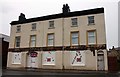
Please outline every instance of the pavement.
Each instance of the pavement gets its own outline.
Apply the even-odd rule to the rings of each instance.
[[[44,69],[30,68],[24,68],[26,69],[22,68],[18,69],[14,68],[8,68],[6,69],[2,69],[5,70],[20,71],[28,71],[41,72],[75,72],[73,73],[80,72],[90,72],[88,73],[93,72],[99,73],[97,72],[102,73],[108,73],[108,71],[96,71],[82,70],[75,70],[71,69],[73,70],[66,69],[68,70],[58,69]]]
[[[37,72],[49,72],[53,73],[51,72],[64,73],[71,73],[69,72],[74,73],[119,73],[120,75],[120,71],[96,71],[92,70],[94,71],[90,70],[75,70],[71,69],[73,70],[67,69],[68,70],[63,69],[65,70],[61,69],[62,70],[58,69],[43,69],[29,68],[23,68],[19,69],[13,68],[6,68],[8,69],[3,69],[4,72],[4,70],[11,71],[25,71],[30,72],[28,71]]]

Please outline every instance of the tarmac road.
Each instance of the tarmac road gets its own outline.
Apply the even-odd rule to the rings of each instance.
[[[112,73],[108,72],[110,73],[106,72],[98,72],[90,71],[86,72],[88,71],[76,72],[71,72],[73,71],[69,72],[60,72],[56,71],[52,72],[50,70],[48,71],[41,71],[27,70],[3,70],[3,71],[2,75],[3,73],[2,77],[35,77],[33,76],[38,77],[59,77],[57,76],[62,77],[120,77],[120,73],[116,72]]]

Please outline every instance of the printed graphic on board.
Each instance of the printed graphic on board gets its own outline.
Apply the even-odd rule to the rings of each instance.
[[[72,51],[70,52],[71,56],[71,60],[70,58],[71,61],[70,61],[72,65],[85,66],[85,52],[83,51]]]
[[[36,52],[30,52],[27,56],[27,67],[37,68],[38,66],[38,57],[37,59],[38,53]]]
[[[21,53],[19,53],[15,52],[17,53],[13,53],[12,60],[12,64],[21,64]]]
[[[55,51],[46,51],[44,52],[43,53],[43,65],[55,65]]]

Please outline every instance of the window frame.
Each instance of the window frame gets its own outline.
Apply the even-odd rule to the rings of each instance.
[[[32,23],[31,27],[31,31],[36,31],[37,25],[37,23]],[[35,27],[35,28],[34,29],[34,27]]]
[[[80,39],[80,35],[79,31],[71,31],[70,36],[70,45],[73,46],[79,45]],[[73,44],[72,41],[72,33],[78,33],[78,38],[77,36],[78,40],[78,44]]]
[[[16,33],[22,32],[21,31],[21,25],[17,25],[19,26],[16,26]]]
[[[35,47],[36,47],[36,40],[36,38],[37,40],[36,35],[30,35],[30,38],[29,47]],[[35,43],[35,45],[33,46],[32,46],[32,42],[34,41]],[[32,36],[35,36],[35,40],[34,40],[33,39],[32,41]]]
[[[71,25],[72,23],[71,27],[78,27],[78,18],[71,18]],[[76,20],[76,21],[75,22],[75,20]]]
[[[88,25],[95,25],[95,16],[88,16]],[[90,17],[93,17],[91,20]]]
[[[97,45],[97,33],[96,29],[92,30],[87,30],[87,34],[86,32],[87,38],[87,46],[92,45],[98,46]],[[89,44],[89,37],[88,33],[90,32],[94,32],[95,34],[95,43],[91,44]]]
[[[47,36],[47,46],[54,46],[55,40],[55,34],[53,33],[48,33]],[[49,40],[48,42],[49,39],[48,38],[49,35],[53,35],[53,39],[51,40],[53,40],[53,44],[52,45],[48,45]]]
[[[15,42],[14,46],[15,48],[19,48],[20,46],[21,40],[21,36],[16,36],[15,37]],[[19,37],[19,41],[17,41],[17,38]],[[19,47],[18,45],[19,43]]]
[[[50,20],[52,21],[49,21],[49,25],[48,29],[52,29],[55,28],[55,24],[54,20]]]

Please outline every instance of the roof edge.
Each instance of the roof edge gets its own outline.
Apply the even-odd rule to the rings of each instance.
[[[40,21],[52,19],[61,18],[69,17],[78,16],[86,15],[93,14],[104,13],[104,8],[103,7],[101,8],[97,8],[85,10],[79,11],[69,12],[66,14],[62,13],[49,15],[39,17],[26,19],[27,20],[20,22],[22,21],[17,20],[19,21],[13,21],[9,24],[13,25],[22,24],[32,22]]]

